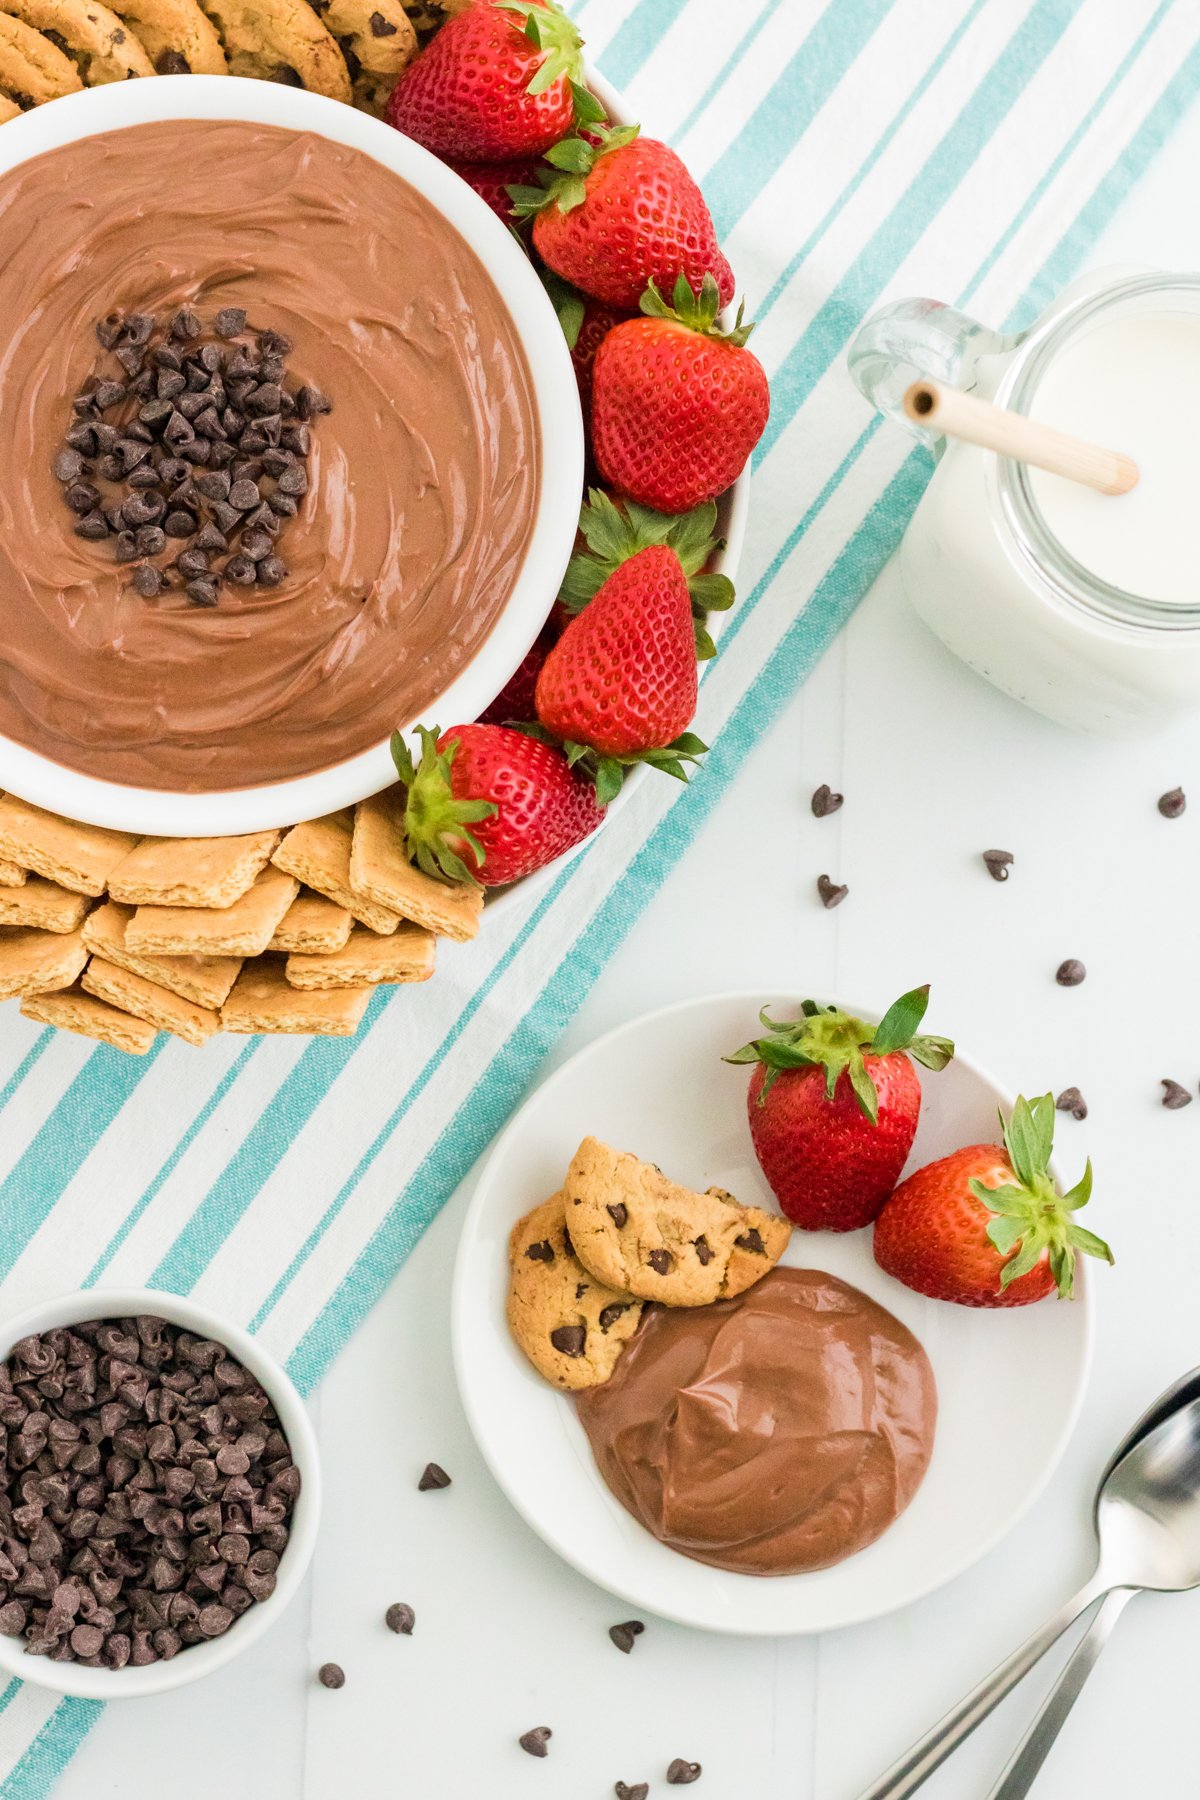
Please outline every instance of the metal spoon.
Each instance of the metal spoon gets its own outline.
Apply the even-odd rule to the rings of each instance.
[[[1097,1495],[1094,1515],[1100,1550],[1096,1569],[1086,1585],[861,1796],[859,1800],[906,1800],[992,1710],[1073,1622],[1113,1591],[1144,1589],[1183,1591],[1200,1585],[1200,1396],[1189,1398],[1159,1421],[1105,1472]]]
[[[1137,1590],[1121,1587],[1107,1594],[993,1789],[989,1791],[988,1800],[1024,1800],[1128,1601]],[[1200,1370],[1191,1371],[1166,1390],[1140,1418],[1111,1457],[1101,1480],[1102,1485],[1117,1464],[1152,1428],[1191,1399],[1200,1396]]]

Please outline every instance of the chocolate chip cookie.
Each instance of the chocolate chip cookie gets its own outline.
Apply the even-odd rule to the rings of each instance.
[[[517,1222],[509,1241],[510,1283],[506,1314],[514,1339],[540,1375],[563,1390],[577,1390],[600,1385],[610,1377],[625,1344],[637,1328],[643,1304],[628,1293],[598,1281],[579,1261],[565,1224],[563,1193],[559,1193]]]
[[[337,43],[305,0],[200,0],[203,9],[220,37],[232,75],[287,82],[347,103],[353,99],[347,66]]]
[[[158,74],[229,74],[228,65],[216,30],[196,0],[113,0],[112,9],[137,36]]]
[[[351,77],[355,106],[381,116],[394,83],[417,50],[417,35],[399,0],[309,0],[310,5],[339,45]]]
[[[100,85],[154,74],[154,67],[138,39],[108,7],[95,0],[0,0],[0,11],[48,37],[74,65],[84,85]]]
[[[657,1167],[588,1137],[576,1152],[564,1184],[566,1222],[577,1256],[593,1277],[639,1297],[671,1306],[694,1307],[733,1297],[750,1287],[778,1262],[789,1240],[791,1228],[785,1219],[741,1204],[723,1190],[694,1191],[669,1181]]]
[[[0,92],[0,124],[20,115],[21,109],[15,101]]]
[[[37,30],[5,11],[0,11],[0,94],[22,111],[82,88],[83,84],[73,62],[58,46]]]

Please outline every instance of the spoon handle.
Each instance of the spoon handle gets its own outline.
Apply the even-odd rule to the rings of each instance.
[[[1107,1591],[1108,1585],[1098,1573],[1018,1649],[1007,1658],[889,1769],[883,1776],[860,1795],[858,1800],[902,1800],[914,1793],[1005,1696],[1072,1623]]]
[[[1136,1591],[1129,1588],[1114,1588],[1106,1596],[1018,1748],[987,1800],[1021,1800],[1028,1794],[1039,1771],[1071,1709],[1125,1607]]]

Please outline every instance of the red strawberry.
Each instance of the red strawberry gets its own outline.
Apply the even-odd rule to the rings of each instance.
[[[664,513],[684,512],[723,493],[740,474],[767,423],[770,406],[767,378],[760,362],[745,346],[753,326],[743,326],[741,312],[734,330],[723,334],[716,325],[719,302],[715,282],[707,276],[698,297],[680,276],[670,308],[652,285],[641,302],[646,316],[620,325],[605,336],[594,361],[592,446],[600,473],[616,490]]]
[[[536,717],[535,694],[537,679],[547,655],[559,633],[548,624],[541,632],[515,672],[499,694],[479,716],[478,723],[497,725],[531,723]]]
[[[555,859],[592,832],[604,817],[592,785],[572,773],[563,752],[520,732],[493,725],[473,724],[454,727],[443,734],[417,726],[423,752],[417,765],[400,733],[392,735],[392,754],[407,794],[404,824],[410,857],[428,874],[493,888],[520,879]]]
[[[576,135],[550,150],[546,159],[561,173],[542,189],[523,190],[516,196],[519,213],[536,215],[533,243],[549,268],[592,297],[629,313],[635,313],[650,282],[669,293],[681,274],[698,290],[706,274],[714,276],[723,304],[732,299],[735,285],[732,270],[719,248],[712,219],[701,192],[678,156],[662,142],[637,136],[637,127],[595,132],[596,143]]]
[[[516,221],[509,189],[513,185],[524,185],[536,177],[536,165],[526,161],[511,160],[498,163],[480,163],[451,162],[449,166],[472,187],[506,225],[514,225]]]
[[[621,512],[605,494],[593,490],[581,514],[581,529],[588,547],[571,561],[559,598],[573,614],[537,677],[537,715],[546,731],[563,741],[573,766],[582,765],[594,778],[601,801],[607,803],[619,789],[626,767],[641,760],[686,780],[685,764],[696,760],[706,746],[686,730],[696,709],[698,660],[715,654],[702,620],[707,610],[732,605],[733,587],[726,577],[701,572],[718,545],[712,536],[716,508],[708,506],[673,520],[634,505]]]
[[[1071,1298],[1077,1252],[1113,1261],[1108,1245],[1074,1222],[1073,1214],[1089,1200],[1092,1182],[1090,1161],[1079,1183],[1063,1196],[1048,1172],[1054,1129],[1054,1100],[1049,1093],[1031,1102],[1019,1097],[1006,1124],[1001,1114],[1004,1145],[984,1144],[965,1147],[916,1171],[888,1198],[875,1224],[874,1251],[878,1265],[905,1285],[930,1297],[973,1307],[1009,1307],[1038,1301],[1057,1289],[1060,1298]]]
[[[449,18],[429,44],[408,66],[394,87],[386,109],[386,121],[446,160],[470,163],[536,158],[569,133],[576,115],[577,87],[582,81],[582,42],[575,27],[553,0],[476,0],[464,11]]]
[[[627,321],[628,315],[589,298],[584,305],[581,322],[571,351],[585,423],[591,419],[594,366],[596,355],[604,339],[615,326]]]
[[[901,1174],[916,1132],[922,1087],[911,1058],[934,1070],[942,1069],[954,1054],[947,1039],[916,1035],[928,1003],[927,985],[902,996],[876,1027],[836,1009],[805,1000],[799,1020],[778,1024],[762,1013],[768,1035],[748,1044],[726,1060],[757,1065],[749,1083],[748,1112],[751,1137],[761,1167],[785,1214],[804,1229],[846,1231],[863,1227],[877,1215]]]

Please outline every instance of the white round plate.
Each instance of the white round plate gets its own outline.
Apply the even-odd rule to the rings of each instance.
[[[776,1016],[795,1016],[796,996],[727,994],[692,1000],[634,1020],[585,1048],[534,1092],[497,1142],[485,1167],[464,1227],[453,1287],[453,1338],[458,1383],[472,1430],[491,1469],[513,1504],[553,1550],[595,1582],[644,1610],[707,1630],[772,1635],[822,1631],[861,1622],[912,1602],[969,1567],[1015,1524],[1046,1483],[1071,1433],[1083,1395],[1091,1341],[1091,1299],[1085,1270],[1076,1301],[985,1312],[927,1300],[886,1276],[873,1261],[870,1234],[795,1233],[786,1262],[831,1271],[884,1304],[914,1332],[931,1358],[939,1393],[939,1418],[932,1465],[912,1504],[880,1541],[835,1567],[798,1576],[759,1578],[717,1571],[663,1547],[627,1514],[600,1480],[571,1401],[541,1380],[514,1345],[506,1327],[507,1241],[513,1222],[556,1190],[580,1140],[589,1133],[661,1165],[674,1178],[698,1188],[719,1184],[746,1202],[774,1206],[750,1144],[745,1109],[748,1070],[722,1063],[722,1055],[755,1035],[758,1008],[767,1002]],[[910,1168],[975,1141],[997,1141],[997,1107],[1013,1100],[961,1052],[942,1074],[921,1073],[925,1099]]]

